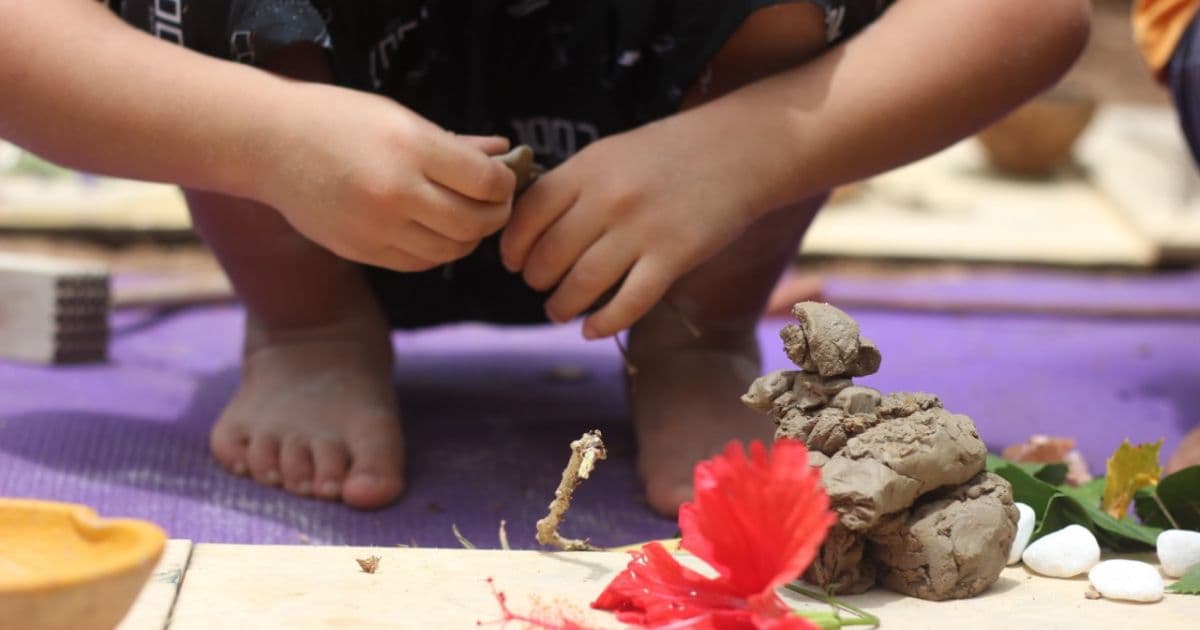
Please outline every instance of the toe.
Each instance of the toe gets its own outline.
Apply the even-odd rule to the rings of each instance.
[[[652,508],[661,515],[673,518],[677,516],[679,508],[682,504],[691,500],[693,496],[693,491],[691,483],[665,479],[663,480],[652,480],[646,483],[645,487],[647,501]]]
[[[280,442],[278,438],[272,435],[259,435],[252,438],[248,450],[248,461],[250,473],[256,481],[265,485],[275,486],[280,484],[282,480],[279,461],[280,449]]]
[[[291,438],[283,441],[280,453],[280,465],[284,487],[290,492],[304,496],[311,495],[313,491],[314,468],[312,455],[308,441],[300,438]]]
[[[321,439],[314,441],[311,445],[311,450],[314,466],[314,492],[316,496],[328,499],[336,499],[341,496],[342,488],[345,479],[349,458],[347,451],[341,443],[330,440]]]
[[[400,439],[397,435],[395,441],[379,440],[372,442],[362,442],[351,445],[351,465],[342,489],[342,499],[348,505],[362,509],[372,509],[382,507],[394,501],[403,492],[403,453]]]
[[[248,448],[250,441],[248,435],[233,426],[231,422],[220,422],[213,430],[210,436],[210,448],[214,456],[223,467],[232,474],[243,476],[248,473]]]

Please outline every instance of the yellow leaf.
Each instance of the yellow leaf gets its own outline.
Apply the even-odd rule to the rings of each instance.
[[[1159,454],[1163,441],[1133,446],[1127,439],[1107,462],[1106,484],[1101,506],[1104,511],[1115,518],[1124,518],[1128,515],[1129,507],[1137,491],[1143,487],[1157,485],[1162,472],[1159,462]]]

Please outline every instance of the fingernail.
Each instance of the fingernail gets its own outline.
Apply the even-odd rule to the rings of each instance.
[[[321,494],[324,496],[336,496],[339,492],[339,484],[334,481],[326,481],[321,486]]]
[[[263,476],[264,481],[266,484],[273,485],[279,484],[281,479],[279,471],[271,470],[266,472]]]
[[[243,462],[236,462],[232,467],[232,471],[234,475],[241,476],[245,476],[247,473],[247,465]]]
[[[585,324],[582,329],[582,333],[584,338],[588,340],[594,340],[600,337],[594,326],[590,324]]]
[[[312,490],[312,486],[311,482],[307,481],[303,481],[297,485],[296,491],[300,494],[306,495],[311,494]]]

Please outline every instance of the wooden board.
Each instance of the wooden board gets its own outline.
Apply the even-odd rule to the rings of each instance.
[[[166,628],[181,584],[189,562],[193,545],[189,540],[170,540],[159,562],[146,585],[117,630],[140,630],[152,628],[157,629]]]
[[[1158,107],[1111,106],[1102,109],[1078,148],[1078,156],[1098,190],[1114,201],[1118,209],[1135,228],[1155,243],[1164,262],[1200,262],[1200,173],[1188,149],[1173,110]]]
[[[1068,176],[1045,181],[997,177],[987,166],[980,145],[969,139],[939,154],[858,185],[843,200],[829,205],[818,215],[802,244],[801,253],[810,255],[1011,262],[1082,266],[1148,267],[1158,262],[1158,249],[1153,241],[1134,228],[1119,210],[1083,176]]]
[[[0,141],[0,230],[27,232],[143,232],[179,235],[191,233],[191,223],[183,196],[176,186],[156,184],[54,171],[42,174],[32,174],[5,169],[6,163],[16,161],[18,153],[15,148]]]
[[[561,553],[295,546],[200,545],[194,547],[168,627],[174,630],[222,628],[469,628],[499,618],[499,609],[485,580],[490,576],[518,614],[548,606],[565,610],[573,619],[606,628],[620,627],[610,615],[586,608],[629,558],[620,553]],[[881,617],[884,628],[1011,630],[1015,628],[1188,628],[1200,617],[1200,597],[1171,595],[1158,604],[1140,605],[1085,599],[1086,579],[1062,580],[1037,577],[1016,566],[1005,571],[999,583],[983,596],[971,600],[931,603],[880,590],[847,599]],[[382,558],[376,574],[362,573],[354,559],[374,555]],[[124,625],[121,630],[162,630],[154,617],[141,625]],[[794,606],[821,609],[824,605],[787,597]]]

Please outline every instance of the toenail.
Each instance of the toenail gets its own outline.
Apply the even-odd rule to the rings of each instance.
[[[296,488],[297,493],[306,495],[311,493],[312,489],[312,484],[308,481],[303,481],[298,484]]]
[[[279,483],[281,479],[279,471],[271,470],[263,474],[263,479],[266,484],[275,485]]]
[[[321,489],[321,494],[327,496],[336,496],[339,492],[339,483],[332,481],[327,481],[322,484]]]

